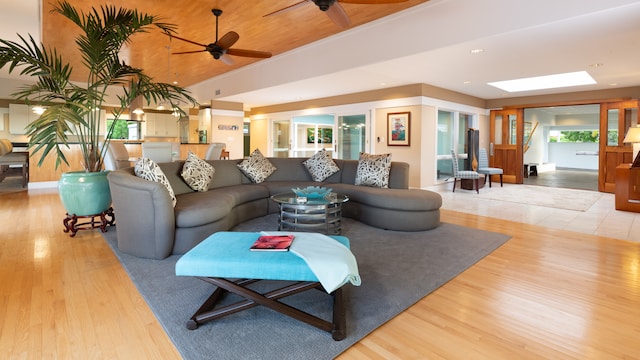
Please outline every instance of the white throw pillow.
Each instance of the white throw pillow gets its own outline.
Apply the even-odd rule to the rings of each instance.
[[[391,153],[376,155],[360,152],[359,161],[356,174],[355,185],[360,185],[384,188],[388,188],[391,163]]]
[[[310,158],[304,161],[303,163],[309,172],[312,177],[314,181],[321,182],[340,170],[340,169],[331,157],[331,155],[324,149],[316,153]]]
[[[213,166],[205,161],[197,157],[193,152],[189,151],[189,152],[182,169],[181,176],[190,187],[194,190],[201,192],[207,191],[215,173],[215,170]]]
[[[277,168],[266,158],[262,154],[259,149],[255,149],[249,157],[237,165],[240,170],[250,179],[255,183],[260,183],[266,180]]]
[[[135,174],[139,177],[149,181],[159,182],[165,186],[169,194],[172,201],[173,206],[175,207],[177,201],[173,190],[166,176],[159,166],[152,160],[148,158],[143,158],[136,162],[134,169]]]

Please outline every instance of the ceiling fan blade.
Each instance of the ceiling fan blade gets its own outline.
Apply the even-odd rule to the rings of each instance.
[[[312,2],[309,0],[303,0],[291,5],[286,7],[267,14],[262,16],[265,17],[270,16],[286,12],[292,10],[296,9],[307,4],[307,3]]]
[[[206,52],[207,50],[208,49],[205,49],[201,50],[190,51],[176,52],[172,52],[172,54],[186,54],[195,53]]]
[[[337,0],[338,2],[354,4],[384,4],[399,3],[406,2],[409,0]]]
[[[346,12],[339,2],[337,2],[332,5],[325,12],[330,19],[337,25],[343,28],[350,26],[351,22]]]
[[[181,37],[175,36],[177,35],[167,34],[170,38],[175,38],[179,40],[183,41],[196,45],[203,46],[201,47],[206,47],[207,45],[195,42]]]
[[[239,40],[239,36],[236,32],[232,31],[230,31],[220,38],[215,44],[219,46],[224,49],[228,49],[229,48]]]
[[[228,49],[226,53],[226,54],[230,55],[246,57],[257,58],[269,58],[273,55],[269,52],[257,51],[253,50],[235,49]]]
[[[221,56],[220,56],[219,60],[228,65],[230,65],[234,64],[235,61],[229,55],[228,57],[228,53],[226,53]]]

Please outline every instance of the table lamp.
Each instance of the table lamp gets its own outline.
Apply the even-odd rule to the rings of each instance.
[[[640,158],[638,157],[640,150],[640,127],[636,126],[634,127],[630,127],[623,141],[625,143],[633,143],[633,162],[632,167],[640,167]]]

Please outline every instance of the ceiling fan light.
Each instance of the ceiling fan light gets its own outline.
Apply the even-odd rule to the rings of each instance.
[[[40,115],[44,113],[46,109],[46,108],[40,105],[36,105],[32,107],[33,114],[34,113]]]
[[[335,0],[313,0],[314,3],[319,7],[321,11],[326,11],[337,1]]]

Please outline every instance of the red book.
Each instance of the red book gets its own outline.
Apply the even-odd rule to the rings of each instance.
[[[251,251],[288,251],[294,238],[294,234],[284,234],[280,235],[261,235],[253,244],[250,248]]]

